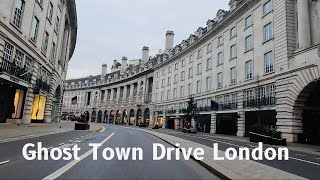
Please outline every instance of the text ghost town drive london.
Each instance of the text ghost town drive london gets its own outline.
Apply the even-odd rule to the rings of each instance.
[[[180,144],[176,144],[176,148],[170,147],[165,147],[163,144],[157,143],[152,144],[153,150],[152,157],[154,161],[163,160],[188,160],[192,157],[197,160],[202,160],[207,157],[212,157],[212,161],[229,160],[257,160],[255,161],[264,160],[289,160],[289,153],[288,149],[283,147],[275,148],[270,147],[263,149],[263,143],[259,143],[256,148],[241,147],[237,149],[232,147],[227,148],[225,152],[218,150],[219,146],[217,143],[213,144],[213,151],[208,152],[199,147],[195,148],[188,148],[180,147]],[[50,160],[48,159],[57,160],[80,160],[79,154],[81,149],[78,145],[68,148],[56,148],[48,149],[42,146],[42,142],[38,142],[36,145],[31,143],[25,145],[22,150],[23,157],[27,160]],[[106,147],[101,151],[98,152],[98,148],[102,145],[98,143],[91,143],[90,145],[92,152],[92,159],[97,160],[102,157],[105,160],[143,160],[144,156],[143,149],[139,147],[115,148]]]

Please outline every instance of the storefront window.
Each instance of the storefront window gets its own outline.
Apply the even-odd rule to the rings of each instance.
[[[24,91],[19,89],[16,89],[16,91],[14,99],[14,104],[15,110],[11,117],[13,119],[19,119],[21,118],[22,110],[24,109],[22,109],[24,98]]]
[[[43,120],[44,118],[44,114],[46,101],[46,97],[45,96],[35,95],[34,98],[34,100],[32,108],[32,120]]]

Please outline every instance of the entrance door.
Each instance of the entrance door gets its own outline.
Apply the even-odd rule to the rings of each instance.
[[[235,135],[237,134],[237,113],[231,113],[227,114],[217,114],[216,120],[217,126],[217,134]]]
[[[6,120],[11,117],[12,113],[14,113],[15,110],[14,103],[15,88],[11,87],[10,86],[5,84],[1,84],[0,87],[0,123],[6,123]]]

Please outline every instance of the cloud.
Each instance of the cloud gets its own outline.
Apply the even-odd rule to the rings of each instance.
[[[123,55],[131,59],[141,58],[141,50],[143,46],[150,46],[150,55],[155,55],[159,49],[164,49],[165,36],[166,30],[171,30],[175,31],[175,44],[179,44],[183,39],[187,39],[189,35],[195,32],[199,26],[204,27],[208,19],[213,19],[219,9],[228,9],[228,0],[221,0],[217,1],[209,0],[151,0],[83,0],[77,0],[78,26],[78,30],[77,45],[73,56],[69,64],[68,74],[68,78],[78,78],[92,75],[96,75],[100,73],[102,64],[108,64],[110,69],[114,59],[120,60]]]

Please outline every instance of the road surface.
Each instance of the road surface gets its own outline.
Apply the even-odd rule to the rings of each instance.
[[[41,179],[45,178],[70,179],[220,179],[196,162],[192,160],[187,161],[183,160],[178,161],[174,160],[169,161],[165,160],[155,161],[152,160],[152,143],[160,143],[168,147],[171,147],[163,141],[153,136],[134,129],[130,129],[119,126],[109,125],[104,124],[106,130],[103,132],[92,133],[85,131],[74,131],[58,134],[0,144],[0,175],[1,179]],[[43,146],[48,148],[57,147],[70,147],[76,144],[81,148],[79,156],[83,158],[79,161],[67,161],[61,160],[37,161],[39,160],[28,161],[23,158],[22,151],[23,146],[28,143],[36,143],[43,142]],[[116,158],[106,161],[102,155],[102,150],[108,147],[114,149],[117,147],[141,147],[143,150],[143,161],[133,161],[130,157],[128,161],[120,161]],[[93,156],[90,152],[91,148],[88,143],[100,143],[105,142],[98,150],[98,160],[93,160]]]

